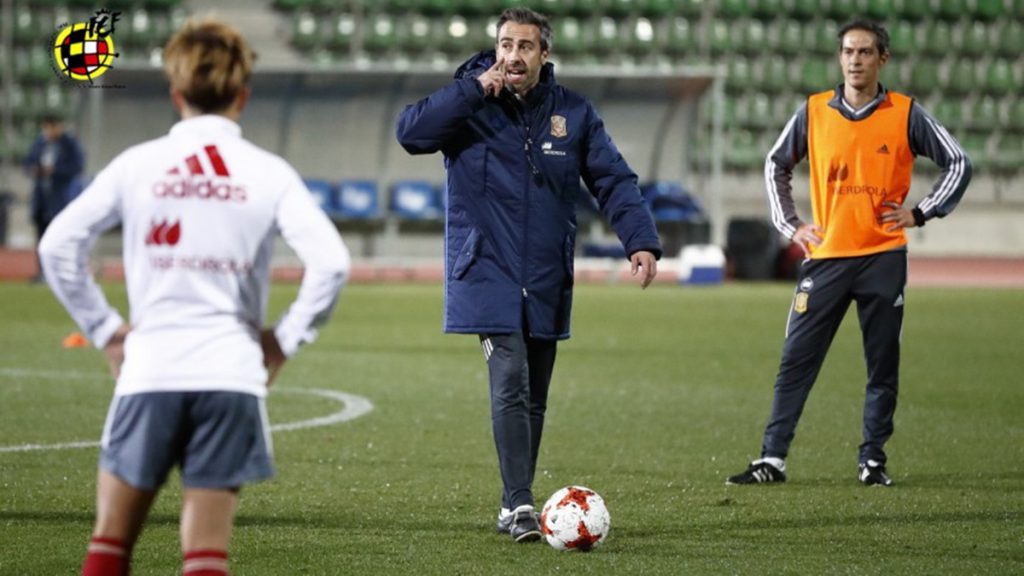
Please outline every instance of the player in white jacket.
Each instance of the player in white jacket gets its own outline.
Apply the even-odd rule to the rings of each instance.
[[[333,225],[315,203],[298,174],[286,161],[243,140],[237,120],[247,101],[253,54],[237,31],[219,21],[190,21],[167,43],[164,67],[171,84],[171,99],[183,118],[165,136],[127,149],[96,176],[89,188],[52,222],[39,248],[47,282],[94,345],[105,352],[117,382],[103,435],[97,491],[97,520],[82,575],[128,574],[131,551],[154,498],[172,466],[180,465],[184,487],[181,523],[184,575],[227,575],[227,553],[240,486],[273,475],[272,450],[263,398],[278,369],[302,344],[314,340],[317,326],[327,319],[350,269],[350,255]],[[108,303],[87,269],[88,252],[99,233],[121,224],[124,262],[131,315],[128,324]],[[305,274],[296,300],[272,330],[264,327],[272,246],[277,232],[305,263]]]

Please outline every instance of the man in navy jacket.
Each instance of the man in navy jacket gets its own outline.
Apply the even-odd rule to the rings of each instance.
[[[457,70],[454,82],[404,110],[397,123],[397,140],[412,155],[443,151],[448,181],[445,256],[445,332],[479,334],[489,370],[493,429],[504,486],[497,528],[520,542],[540,539],[532,488],[557,340],[569,338],[576,225],[575,208],[582,178],[621,241],[643,288],[654,279],[661,246],[652,218],[643,203],[635,175],[612,142],[594,108],[584,97],[557,84],[549,58],[551,30],[546,18],[530,10],[517,8],[504,11],[499,20],[496,50],[477,53]]]

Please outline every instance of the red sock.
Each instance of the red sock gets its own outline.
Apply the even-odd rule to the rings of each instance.
[[[126,576],[129,572],[130,554],[123,541],[111,538],[92,537],[82,569],[81,576]]]
[[[226,551],[203,549],[205,550],[195,550],[185,553],[184,557],[183,576],[228,576],[228,555]]]

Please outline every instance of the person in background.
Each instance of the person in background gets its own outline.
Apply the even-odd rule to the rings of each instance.
[[[56,113],[45,113],[41,120],[41,132],[32,145],[23,163],[26,172],[33,181],[31,198],[30,215],[37,234],[37,241],[41,239],[50,223],[67,204],[76,190],[84,167],[84,153],[77,139],[70,133],[66,131],[63,118]],[[41,267],[32,281],[39,283],[42,279]]]
[[[349,253],[336,230],[313,199],[295,170],[284,160],[244,140],[237,122],[251,94],[248,86],[254,55],[237,30],[216,20],[192,20],[171,37],[163,53],[172,103],[182,118],[167,135],[127,149],[98,174],[87,189],[54,220],[42,238],[40,254],[47,282],[91,342],[105,353],[117,382],[102,436],[98,478],[96,522],[82,570],[83,576],[128,575],[132,551],[154,499],[174,465],[180,467],[183,489],[180,531],[184,576],[228,575],[228,548],[241,486],[273,476],[272,446],[264,400],[269,387],[283,363],[317,335],[316,328],[328,319],[350,268]],[[99,233],[121,224],[130,317],[129,324],[108,303],[85,267],[89,248]],[[296,300],[273,328],[264,326],[274,239],[278,232],[304,263],[305,271]]]
[[[971,163],[956,139],[912,98],[887,89],[879,81],[879,74],[890,58],[888,33],[882,25],[859,19],[843,26],[839,32],[838,60],[845,81],[836,88],[810,96],[790,120],[766,158],[765,176],[772,219],[778,231],[800,246],[805,255],[789,315],[779,371],[775,381],[773,406],[763,437],[761,456],[743,472],[727,478],[727,484],[754,484],[786,482],[786,459],[803,408],[833,339],[851,302],[857,303],[868,376],[858,459],[858,481],[869,486],[892,486],[884,446],[894,431],[893,417],[896,409],[907,272],[907,230],[949,215],[958,204],[972,176]],[[943,170],[929,194],[914,206],[907,203],[914,158],[920,154],[929,158]],[[806,156],[809,162],[813,221],[807,223],[796,214],[791,185],[793,167]]]
[[[575,208],[582,178],[621,241],[642,288],[654,279],[661,246],[651,215],[643,203],[636,176],[613,143],[593,105],[582,96],[557,84],[549,57],[553,38],[547,18],[527,8],[506,9],[498,19],[496,48],[474,55],[456,71],[454,82],[403,110],[397,124],[397,140],[411,154],[443,153],[448,175],[446,229],[444,331],[478,335],[489,371],[492,425],[503,486],[496,529],[521,543],[541,538],[532,489],[558,341],[570,337],[576,223]]]

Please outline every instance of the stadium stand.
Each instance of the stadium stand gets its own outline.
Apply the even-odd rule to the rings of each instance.
[[[884,72],[883,81],[916,97],[959,138],[974,158],[979,174],[1008,180],[1024,178],[1024,98],[1024,0],[525,0],[525,4],[554,16],[555,63],[578,70],[594,66],[718,66],[726,71],[723,163],[728,175],[755,180],[763,169],[764,155],[786,121],[808,93],[827,89],[842,79],[835,61],[838,26],[859,13],[885,21],[891,33],[894,62]],[[449,72],[473,50],[490,47],[497,13],[504,8],[522,3],[509,0],[274,0],[248,9],[265,11],[296,61],[316,66],[422,63]],[[71,119],[82,115],[87,91],[63,90],[46,53],[35,46],[62,22],[87,20],[97,6],[92,0],[12,0],[9,87],[0,96],[4,134],[0,150],[9,163],[17,162],[30,145],[40,115],[58,109]],[[137,66],[158,63],[160,46],[185,16],[206,6],[197,0],[111,0],[104,5],[123,12],[115,38]],[[317,190],[337,218],[417,218],[394,181],[366,181],[367,174],[328,174],[321,170],[312,174],[326,176]],[[687,149],[691,172],[707,171],[712,124],[705,113],[696,117],[696,141]],[[436,181],[426,183],[432,194],[411,197],[436,219],[441,202]],[[366,214],[352,207],[371,197]],[[346,190],[360,201],[346,205]],[[350,176],[362,183],[337,181]],[[757,190],[747,195],[760,200]]]

